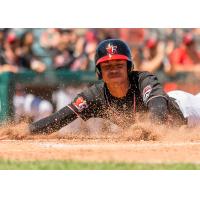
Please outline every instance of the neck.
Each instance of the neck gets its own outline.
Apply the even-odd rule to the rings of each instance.
[[[125,96],[126,96],[127,93],[129,88],[129,81],[127,80],[126,82],[114,84],[107,84],[108,89],[112,96],[119,98],[121,98]]]

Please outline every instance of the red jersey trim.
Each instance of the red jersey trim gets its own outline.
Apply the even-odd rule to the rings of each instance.
[[[79,114],[75,111],[73,111],[75,110],[70,107],[72,106],[67,105],[68,108],[74,112],[77,116],[81,118]]]

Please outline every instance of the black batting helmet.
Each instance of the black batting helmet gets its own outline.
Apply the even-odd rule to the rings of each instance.
[[[126,43],[121,40],[117,39],[108,39],[103,41],[98,45],[98,46],[96,50],[95,59],[96,70],[98,78],[101,79],[102,77],[100,66],[100,63],[111,60],[127,60],[128,74],[134,66],[132,60],[131,52],[129,47],[128,47]]]

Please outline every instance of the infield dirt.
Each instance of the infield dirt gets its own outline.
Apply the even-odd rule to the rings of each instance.
[[[115,162],[125,162],[148,163],[200,163],[200,129],[189,129],[184,127],[180,128],[172,129],[161,127],[154,127],[150,124],[143,125],[139,124],[134,125],[128,130],[123,132],[117,133],[86,134],[54,133],[50,135],[29,135],[25,132],[23,132],[26,125],[24,123],[17,125],[7,125],[0,128],[0,159],[23,160],[29,161],[32,160],[72,160],[76,161]]]

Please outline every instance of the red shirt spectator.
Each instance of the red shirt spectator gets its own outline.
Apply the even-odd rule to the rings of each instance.
[[[189,54],[187,50],[183,45],[182,47],[175,49],[172,53],[170,57],[170,60],[172,64],[182,64],[182,65],[184,68],[191,67],[196,64],[199,63],[198,59],[200,59],[200,54],[196,52],[196,57],[199,58],[194,60]]]
[[[119,37],[123,40],[129,42],[129,44],[138,46],[142,44],[144,42],[146,31],[144,28],[120,28],[119,31]]]
[[[180,47],[175,49],[169,56],[171,65],[172,65],[175,71],[200,71],[200,53],[197,51],[195,42],[191,34],[186,34],[183,39],[183,43]]]

